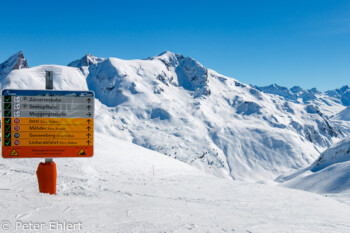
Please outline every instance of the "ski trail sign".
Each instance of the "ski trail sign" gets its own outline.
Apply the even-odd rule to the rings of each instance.
[[[90,91],[67,91],[45,90],[12,90],[6,89],[2,91],[2,157],[7,158],[44,158],[67,157],[93,157],[94,137],[94,92]]]

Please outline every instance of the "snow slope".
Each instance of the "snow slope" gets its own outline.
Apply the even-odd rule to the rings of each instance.
[[[347,108],[339,112],[330,118],[331,122],[338,128],[343,132],[347,134],[348,135],[350,135],[350,107],[348,106]]]
[[[81,223],[82,232],[257,232],[350,232],[350,224],[348,217],[350,213],[350,206],[338,202],[315,194],[262,184],[252,184],[218,178],[201,172],[188,165],[153,151],[148,150],[125,141],[109,137],[104,134],[96,133],[95,157],[84,159],[55,159],[58,171],[57,197],[38,193],[35,172],[40,159],[0,160],[0,190],[1,206],[0,217],[1,221],[7,220],[11,225],[11,232],[26,232],[15,229],[17,222],[43,223],[42,232],[48,232],[50,221]]]
[[[350,101],[350,86],[346,85],[342,87],[341,88],[325,92],[328,96],[333,97],[339,99],[344,106],[348,106],[347,108],[338,110],[334,109],[331,118],[332,123],[338,128],[343,131],[346,135],[350,135],[350,115],[349,111]]]
[[[350,121],[350,106],[348,107],[334,116],[333,119],[336,120],[346,121]]]
[[[350,197],[350,139],[349,137],[332,146],[321,154],[319,158],[309,167],[296,173],[286,177],[280,177],[279,181],[286,181],[282,185],[286,187],[294,188],[319,193],[327,194],[331,193],[332,194],[343,193]]]

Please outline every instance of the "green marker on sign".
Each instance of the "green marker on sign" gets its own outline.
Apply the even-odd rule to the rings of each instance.
[[[5,98],[5,102],[10,102],[11,98],[11,96],[6,96]]]

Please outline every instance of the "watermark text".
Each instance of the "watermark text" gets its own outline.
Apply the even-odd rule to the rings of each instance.
[[[48,231],[74,232],[80,231],[83,230],[82,223],[80,222],[60,221],[56,220],[52,220],[48,222],[44,222],[26,221],[17,220],[13,223],[10,222],[10,221],[4,220],[0,222],[0,232],[12,231],[14,230],[23,232],[28,231],[32,232],[43,231],[47,232]]]

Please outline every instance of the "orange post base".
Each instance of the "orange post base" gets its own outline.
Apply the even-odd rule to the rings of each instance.
[[[38,180],[39,187],[39,191],[42,193],[56,194],[56,187],[57,175],[56,164],[53,162],[47,162],[43,163],[40,163],[36,172]]]

